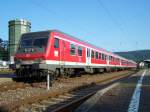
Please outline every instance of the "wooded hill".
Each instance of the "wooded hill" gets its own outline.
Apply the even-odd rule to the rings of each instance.
[[[136,50],[138,51],[134,51],[120,52],[114,52],[117,54],[123,57],[133,60],[137,62],[140,62],[144,60],[150,59],[150,50]]]

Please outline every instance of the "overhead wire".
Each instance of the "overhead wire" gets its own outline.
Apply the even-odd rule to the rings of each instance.
[[[118,22],[118,20],[114,18],[114,17],[107,7],[108,6],[104,5],[105,4],[101,1],[103,0],[97,0],[98,3],[100,8],[103,8],[106,13],[110,19],[114,24],[122,33],[123,35],[129,34],[128,33],[122,26],[124,25],[122,23]],[[120,46],[122,46],[125,42],[120,41]],[[127,40],[128,41],[125,36],[124,35],[125,38],[125,40]]]
[[[69,18],[65,18],[65,16],[63,14],[59,13],[58,13],[55,11],[49,8],[41,2],[38,1],[38,2],[34,0],[31,0],[32,3],[38,7],[39,7],[43,10],[44,10],[50,14],[55,16],[55,18],[58,18],[59,15],[59,18],[62,18],[60,19],[64,21],[60,24],[66,25],[65,24],[69,25],[67,24],[73,24],[74,25],[72,21],[71,22]],[[117,21],[112,15],[108,8],[105,6],[101,0],[97,0],[99,4],[99,6],[103,8],[111,20],[124,35],[125,33],[125,32],[123,28],[122,29],[122,24]],[[82,34],[83,33],[87,35],[91,34],[92,35],[96,33],[91,32],[90,30],[90,32],[86,29],[88,28],[82,27],[78,25],[78,28],[82,30]],[[119,42],[122,43],[119,45],[123,45],[123,42]]]
[[[44,5],[40,2],[34,1],[36,0],[31,0],[32,3],[38,7],[39,7],[44,10],[48,12],[50,14],[55,15],[55,17],[59,16],[59,18],[62,18],[60,19],[64,21],[60,24],[66,25],[63,23],[69,24],[73,24],[74,25],[72,21],[71,22],[69,18],[63,18],[66,17],[62,14],[60,13],[56,13],[58,12],[51,10],[53,9],[50,9]],[[93,33],[90,31],[90,32],[84,27],[79,26],[79,25],[78,23],[78,28],[82,30],[82,32],[85,32],[83,33],[87,35],[92,34],[90,35],[95,34]]]
[[[111,20],[118,28],[118,29],[124,33],[125,33],[124,28],[123,28],[121,23],[120,23],[114,18],[109,10],[103,3],[101,0],[97,0],[99,4],[99,6],[103,8]]]

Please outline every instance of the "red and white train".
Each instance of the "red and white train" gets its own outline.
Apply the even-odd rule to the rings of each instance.
[[[105,70],[117,69],[136,68],[137,64],[134,61],[126,59],[113,53],[107,51],[101,48],[99,48],[93,45],[83,41],[79,39],[64,33],[57,30],[49,30],[51,31],[46,31],[36,32],[26,33],[22,35],[18,49],[15,55],[15,61],[16,75],[19,77],[40,76],[44,76],[48,73],[55,74],[58,76],[60,74],[67,75],[71,75],[75,73],[77,73],[81,71],[84,71],[88,73],[101,72]]]

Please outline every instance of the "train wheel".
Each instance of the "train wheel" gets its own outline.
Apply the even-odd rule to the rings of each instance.
[[[75,69],[73,68],[69,68],[67,69],[66,70],[66,76],[69,77],[75,76]]]
[[[82,70],[81,72],[80,69],[76,69],[74,72],[74,75],[78,77],[81,77]]]
[[[67,68],[65,70],[64,77],[67,77],[65,78],[70,77],[71,77],[70,70],[71,69]]]
[[[67,77],[65,78],[70,77],[71,77],[74,72],[74,70],[70,68],[64,68],[66,69],[62,68],[60,70],[60,76],[63,77]]]
[[[60,77],[65,77],[65,72],[64,68],[60,68]]]
[[[55,78],[57,79],[60,75],[60,69],[58,68],[56,68],[55,73]]]

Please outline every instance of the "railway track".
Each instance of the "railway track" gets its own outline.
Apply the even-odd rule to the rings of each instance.
[[[71,112],[75,109],[82,103],[87,99],[93,95],[98,91],[101,89],[102,89],[112,84],[130,76],[131,75],[126,75],[128,76],[113,77],[115,78],[108,79],[103,82],[100,83],[102,84],[94,84],[88,87],[81,89],[78,90],[73,92],[62,94],[64,95],[58,95],[57,97],[53,98],[48,98],[47,100],[43,100],[26,107],[21,107],[19,111],[27,112],[31,111],[32,112],[32,111],[37,112],[46,112],[44,111],[53,112]]]
[[[11,111],[13,110],[14,112],[16,111],[27,112],[34,111],[41,112],[45,111],[62,112],[68,112],[68,108],[72,110],[74,108],[80,104],[80,103],[94,94],[99,90],[107,86],[108,85],[113,83],[122,79],[130,76],[133,72],[131,72],[125,75],[119,75],[111,77],[106,77],[108,78],[95,82],[97,83],[91,83],[87,84],[80,86],[82,85],[72,88],[64,88],[66,89],[51,92],[42,90],[41,94],[35,94],[27,97],[21,98],[18,100],[2,104],[0,107],[0,110],[3,111]],[[38,90],[36,87],[35,91],[37,91],[34,93],[38,93]],[[42,88],[40,88],[39,90],[40,92]],[[56,110],[59,106],[60,108]],[[27,89],[29,88],[31,87],[27,87]],[[31,89],[33,89],[32,87]],[[72,106],[73,105],[75,106]]]

